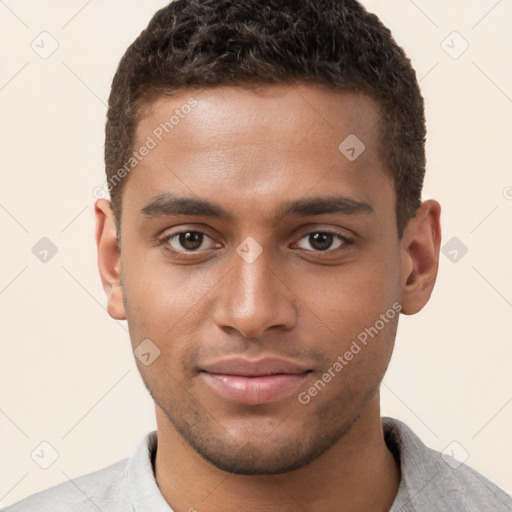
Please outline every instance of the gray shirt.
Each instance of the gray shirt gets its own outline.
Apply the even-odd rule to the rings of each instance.
[[[390,512],[429,512],[462,511],[466,512],[487,511],[499,512],[512,511],[512,497],[470,467],[425,446],[409,427],[397,420],[390,418],[381,418],[387,445],[400,461],[401,479],[398,492]],[[6,512],[173,512],[160,492],[153,471],[153,463],[157,445],[157,434],[154,430],[143,438],[132,457],[118,462],[105,468],[60,484],[35,494],[5,509]]]

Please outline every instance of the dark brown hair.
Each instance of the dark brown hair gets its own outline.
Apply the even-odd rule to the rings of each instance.
[[[176,0],[155,13],[147,27],[127,50],[120,62],[112,84],[107,113],[105,149],[106,172],[113,210],[120,235],[121,199],[123,186],[129,176],[119,179],[119,171],[133,155],[135,132],[142,107],[160,94],[186,88],[201,88],[219,85],[236,85],[247,87],[257,84],[288,83],[310,83],[322,85],[341,91],[361,91],[377,100],[382,110],[380,126],[380,155],[395,184],[397,227],[400,236],[409,219],[415,216],[420,203],[425,169],[425,127],[424,104],[415,73],[407,56],[394,40],[389,29],[355,0]]]

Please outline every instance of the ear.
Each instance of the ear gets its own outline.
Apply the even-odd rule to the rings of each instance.
[[[420,311],[428,301],[433,290],[438,271],[441,237],[440,216],[441,208],[439,203],[433,200],[423,201],[417,212],[417,216],[411,219],[404,230],[401,242],[402,278],[402,295],[401,299],[402,313],[411,315]]]
[[[118,320],[125,320],[126,316],[123,302],[123,298],[121,284],[121,256],[118,241],[114,215],[110,205],[110,201],[103,199],[98,199],[95,204],[96,230],[96,240],[98,251],[98,265],[103,287],[107,297],[107,310],[110,316]]]

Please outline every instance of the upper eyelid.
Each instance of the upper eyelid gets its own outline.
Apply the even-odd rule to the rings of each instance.
[[[293,236],[297,236],[300,232],[302,237],[312,233],[327,233],[341,236],[346,238],[350,238],[353,236],[359,236],[354,232],[347,228],[338,228],[330,227],[326,228],[320,227],[315,227],[318,225],[308,225],[297,228],[293,230]],[[181,226],[175,226],[161,231],[160,233],[164,233],[162,236],[156,235],[160,238],[167,238],[179,234],[187,232],[200,232],[208,236],[213,237],[208,233],[218,230],[200,224],[198,227],[183,228],[171,234],[167,231]],[[344,234],[348,231],[351,234]],[[340,229],[345,232],[339,232]]]
[[[209,240],[215,241],[214,238],[204,231],[199,229],[184,229],[186,230],[176,231],[178,232],[163,235],[160,239],[161,242],[164,242],[169,241],[180,235],[188,232],[201,233],[201,234],[206,236],[207,237],[211,239]]]
[[[301,234],[299,240],[311,234],[318,233],[324,233],[329,234],[340,237],[346,239],[351,239],[351,236],[338,232],[333,229],[324,229],[321,228],[317,229],[310,229],[306,231]],[[207,229],[199,228],[190,228],[188,229],[182,229],[173,233],[167,233],[158,238],[160,238],[163,240],[169,239],[181,234],[189,232],[193,232],[200,233],[209,237],[210,238],[214,238],[209,234]]]
[[[347,234],[343,233],[340,232],[333,229],[312,229],[314,230],[309,230],[305,232],[304,232],[300,235],[300,239],[304,238],[306,236],[311,235],[309,234],[322,233],[329,234],[334,236],[338,236],[344,239],[351,239],[351,236]]]
[[[331,235],[338,238],[342,243],[341,247],[351,245],[354,241],[353,239],[343,234],[335,232],[318,230],[319,231],[314,231],[306,233],[300,237],[298,241],[302,240],[311,234],[316,233],[323,233]],[[330,251],[336,252],[334,251],[340,250],[340,247],[333,249],[328,249],[325,251],[311,251],[314,252],[322,253],[327,253]],[[294,242],[295,244],[299,242]]]
[[[199,227],[201,228],[190,228],[180,229],[179,231],[171,232],[167,230],[163,230],[163,234],[157,235],[156,238],[160,241],[165,241],[175,237],[178,235],[190,232],[202,233],[202,234],[207,236],[212,239],[215,238],[209,232],[208,228]]]

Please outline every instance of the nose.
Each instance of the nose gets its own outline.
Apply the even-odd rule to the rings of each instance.
[[[214,314],[214,320],[219,327],[225,330],[235,329],[246,338],[255,338],[262,335],[267,329],[279,327],[284,330],[292,329],[295,325],[297,320],[297,298],[291,289],[286,283],[288,273],[283,270],[281,265],[272,260],[271,250],[265,250],[254,260],[242,258],[237,252],[233,254],[232,267],[218,288]]]

